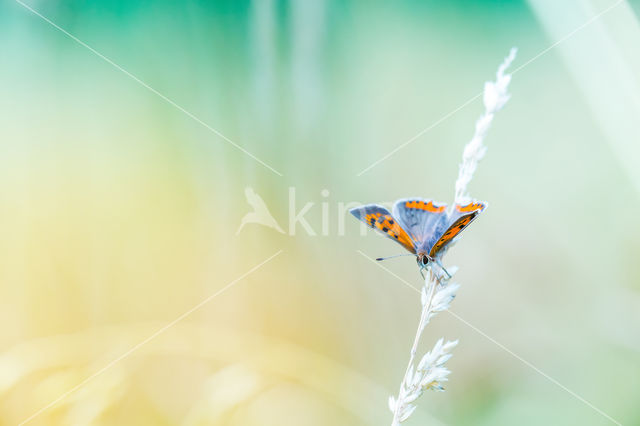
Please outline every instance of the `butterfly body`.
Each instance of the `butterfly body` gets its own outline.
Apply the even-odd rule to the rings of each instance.
[[[371,204],[349,210],[354,216],[379,232],[398,243],[411,253],[416,255],[416,259],[421,269],[425,268],[430,262],[438,263],[443,254],[460,233],[464,229],[487,207],[486,203],[475,201],[465,204],[455,204],[449,212],[445,203],[438,203],[428,199],[413,198],[398,200],[394,205],[392,214],[383,206]]]

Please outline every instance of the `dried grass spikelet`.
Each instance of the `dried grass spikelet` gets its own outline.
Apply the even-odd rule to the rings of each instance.
[[[397,396],[390,396],[388,403],[393,415],[392,426],[397,426],[410,417],[416,408],[415,401],[427,390],[444,391],[443,383],[447,381],[450,372],[444,365],[451,357],[451,350],[458,344],[457,340],[445,342],[443,338],[439,339],[431,351],[428,352],[416,363],[417,346],[426,325],[437,313],[448,309],[459,288],[458,284],[448,282],[458,268],[452,267],[448,269],[451,276],[446,278],[438,275],[431,269],[427,275],[421,293],[422,311],[418,327],[411,351],[409,362]],[[484,112],[476,122],[474,135],[464,148],[462,162],[459,168],[459,174],[455,184],[455,203],[465,204],[471,200],[466,188],[471,180],[479,162],[486,153],[485,138],[496,112],[503,108],[509,98],[508,87],[512,76],[504,73],[516,57],[517,49],[513,48],[498,69],[495,81],[485,83],[483,96]]]

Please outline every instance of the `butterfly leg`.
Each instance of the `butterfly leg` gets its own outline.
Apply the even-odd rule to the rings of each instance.
[[[445,282],[451,279],[453,277],[452,276],[446,269],[442,264],[439,259],[429,257],[430,262],[433,263],[437,264],[440,269],[445,273],[447,277],[446,276]],[[438,281],[440,282],[441,281],[440,277],[438,277]]]
[[[441,263],[440,261],[436,259],[436,262],[437,264],[447,276],[447,281],[452,278],[452,276]]]

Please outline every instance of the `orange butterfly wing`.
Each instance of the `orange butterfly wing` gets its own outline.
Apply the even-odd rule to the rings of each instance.
[[[439,226],[442,221],[447,219],[446,208],[446,204],[435,202],[429,199],[414,199],[408,198],[398,200],[394,205],[392,214],[400,223],[415,243],[417,251],[422,251],[436,242],[439,236],[435,233],[442,227]]]
[[[397,242],[410,252],[414,254],[416,253],[414,242],[404,229],[400,226],[387,209],[381,206],[372,204],[352,209],[350,211],[355,217],[389,238]]]
[[[449,221],[454,221],[447,229],[430,250],[429,256],[436,257],[441,250],[445,249],[447,245],[467,227],[476,217],[480,213],[486,208],[487,204],[482,202],[475,201],[465,205],[455,204],[454,209],[450,216]]]

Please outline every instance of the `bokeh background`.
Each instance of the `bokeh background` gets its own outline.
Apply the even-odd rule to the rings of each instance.
[[[370,232],[362,237],[355,219],[338,214],[339,203],[388,201],[413,195],[451,201],[461,152],[483,107],[479,98],[458,109],[479,92],[512,46],[519,47],[508,105],[497,115],[486,142],[489,150],[470,186],[472,195],[491,204],[446,258],[447,265],[458,265],[461,289],[451,309],[473,327],[444,312],[434,319],[425,332],[423,352],[442,336],[461,341],[448,365],[452,372],[446,392],[423,395],[408,425],[598,425],[619,424],[640,424],[640,227],[636,218],[640,205],[640,4],[628,0],[430,1],[368,2],[356,1],[28,1],[28,5],[282,174],[274,173],[15,1],[0,2],[0,424],[63,425],[388,425],[387,396],[397,392],[420,311],[419,296],[398,279],[365,258],[400,253],[400,248]],[[260,194],[285,233],[251,223],[236,235],[241,218],[252,209],[245,198],[245,186]],[[307,203],[314,202],[305,217],[317,235],[309,235],[301,225],[288,234],[290,188],[294,188],[297,213]],[[408,282],[421,286],[413,258],[390,259],[384,266]],[[428,127],[420,137],[363,174],[358,173]],[[244,274],[280,250],[280,254],[250,274]]]

